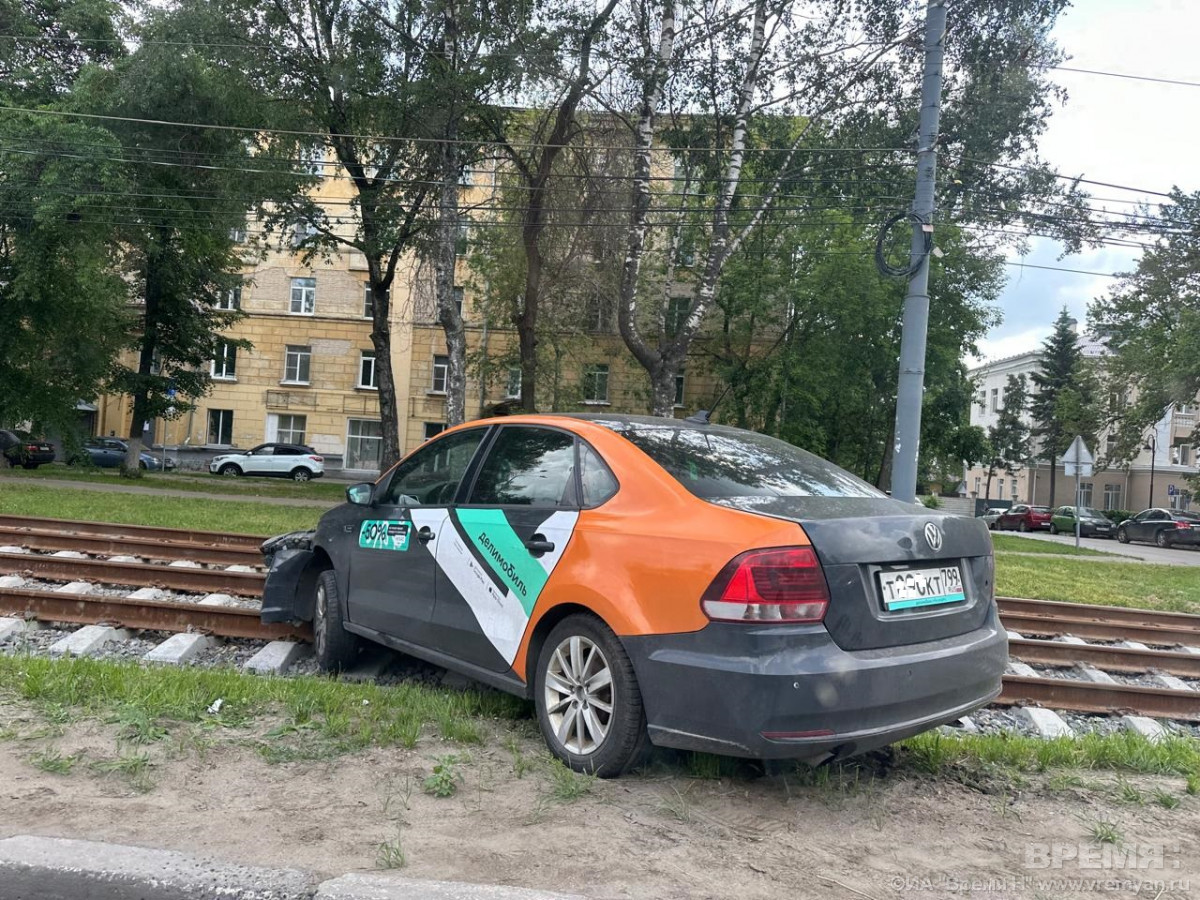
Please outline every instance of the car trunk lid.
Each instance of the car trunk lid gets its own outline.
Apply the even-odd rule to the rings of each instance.
[[[982,627],[989,613],[994,593],[994,571],[991,542],[986,526],[976,519],[945,514],[886,498],[768,497],[723,498],[719,504],[797,522],[804,529],[820,561],[832,595],[824,623],[836,643],[846,650],[867,650],[931,641],[960,635]]]

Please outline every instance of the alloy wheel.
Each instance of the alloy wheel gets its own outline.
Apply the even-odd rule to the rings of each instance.
[[[312,622],[315,653],[319,659],[324,656],[326,647],[326,630],[327,592],[325,586],[318,581],[315,595],[314,612]]]
[[[599,646],[587,637],[573,635],[560,643],[551,656],[544,678],[544,697],[546,713],[557,740],[570,753],[580,756],[592,754],[603,745],[612,722],[614,698],[611,668]]]

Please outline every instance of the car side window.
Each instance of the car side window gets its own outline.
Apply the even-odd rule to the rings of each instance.
[[[481,467],[468,503],[478,505],[575,506],[574,477],[575,453],[573,436],[561,432],[542,428],[522,426],[506,426],[501,431]]]
[[[600,505],[612,497],[617,492],[619,485],[614,475],[597,453],[589,446],[580,442],[580,456],[582,495],[582,506],[593,507]]]
[[[385,504],[411,507],[448,504],[453,502],[458,487],[486,431],[482,427],[451,434],[423,446],[395,469],[380,502]]]

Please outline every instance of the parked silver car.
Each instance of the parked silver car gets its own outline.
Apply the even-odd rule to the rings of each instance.
[[[298,482],[304,482],[324,476],[324,459],[313,448],[302,445],[275,443],[267,443],[242,452],[225,453],[216,457],[209,464],[210,473],[231,477],[245,475],[286,477]]]
[[[996,506],[995,508],[989,508],[979,517],[987,526],[990,530],[994,530],[997,520],[1007,509]]]

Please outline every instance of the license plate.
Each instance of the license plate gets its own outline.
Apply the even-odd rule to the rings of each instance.
[[[959,566],[945,566],[946,567],[895,570],[878,573],[880,593],[886,612],[961,602],[966,600]]]

